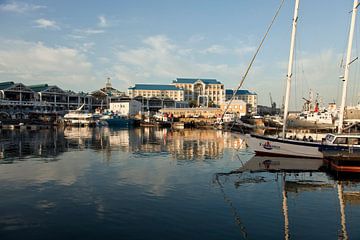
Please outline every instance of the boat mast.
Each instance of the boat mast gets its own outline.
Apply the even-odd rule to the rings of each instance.
[[[293,21],[292,28],[291,40],[290,49],[287,78],[286,90],[285,99],[284,110],[283,123],[283,128],[282,135],[284,139],[286,136],[285,134],[287,117],[288,113],[289,103],[290,90],[292,73],[293,62],[294,54],[295,43],[296,29],[298,17],[299,0],[296,0],[295,5]]]
[[[351,61],[351,55],[353,38],[355,27],[357,9],[358,5],[359,5],[358,0],[354,0],[350,29],[349,34],[347,51],[346,62],[344,72],[343,85],[342,92],[342,96],[340,109],[339,116],[338,133],[342,133],[343,129],[344,112],[345,108],[346,99],[347,91],[347,83],[349,78],[349,74]]]

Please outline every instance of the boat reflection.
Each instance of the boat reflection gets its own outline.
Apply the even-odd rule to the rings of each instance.
[[[236,176],[234,183],[235,189],[242,190],[251,184],[259,184],[274,181],[276,186],[281,186],[281,212],[283,216],[283,233],[284,239],[294,238],[298,233],[291,233],[292,228],[294,232],[299,229],[294,224],[299,221],[297,216],[291,214],[292,212],[291,206],[296,207],[296,204],[289,205],[289,199],[293,202],[305,195],[314,194],[310,196],[319,198],[320,194],[336,196],[339,208],[331,208],[326,211],[337,211],[341,218],[337,222],[341,225],[337,227],[338,239],[348,239],[350,238],[346,221],[346,205],[360,205],[360,180],[359,176],[353,175],[334,175],[330,172],[327,172],[328,168],[326,164],[320,159],[309,159],[254,156],[239,168],[227,173],[220,173],[216,175],[216,179],[220,186],[220,189],[231,209],[236,217],[235,221],[237,224],[241,223],[240,228],[245,229],[246,223],[237,221],[241,218],[235,205],[236,205],[225,192],[224,182],[229,182],[229,176]],[[222,175],[226,177],[226,181],[221,180]],[[246,236],[250,236],[250,232],[246,232]],[[263,175],[267,172],[273,175]],[[318,203],[313,204],[323,204],[322,202]]]
[[[36,132],[28,131],[12,131],[0,130],[1,137],[0,142],[0,159],[3,159],[2,163],[12,163],[14,160],[25,159],[29,157],[50,158],[54,161],[56,156],[65,152],[74,151],[80,151],[86,149],[105,152],[108,159],[110,161],[112,152],[119,151],[138,154],[157,153],[161,153],[170,154],[175,160],[194,160],[217,159],[221,157],[225,149],[235,149],[246,148],[242,139],[232,133],[212,130],[195,130],[173,131],[166,129],[146,128],[124,129],[94,128],[67,128],[63,130],[56,129],[54,130],[41,130]]]
[[[262,156],[257,156],[255,155],[238,170],[243,172],[245,171],[258,172],[262,171],[277,172],[302,172],[323,171],[323,164],[324,164],[322,159],[297,158],[270,157]]]

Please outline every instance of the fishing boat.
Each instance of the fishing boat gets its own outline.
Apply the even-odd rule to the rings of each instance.
[[[286,88],[284,110],[282,136],[275,136],[277,137],[259,135],[255,134],[245,134],[246,141],[248,145],[256,154],[261,155],[281,156],[294,157],[319,158],[323,157],[322,153],[318,149],[322,142],[315,142],[290,139],[286,139],[286,133],[287,121],[289,109],[290,89],[292,76],[292,72],[294,56],[295,40],[298,17],[299,0],[296,0],[295,3],[294,15],[292,25],[292,30],[290,48],[289,60],[288,64],[287,81]]]

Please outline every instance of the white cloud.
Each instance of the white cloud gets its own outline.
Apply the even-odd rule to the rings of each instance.
[[[188,41],[190,43],[198,43],[206,39],[205,38],[205,37],[201,35],[197,34],[192,36],[191,36]]]
[[[74,31],[78,33],[78,34],[91,35],[98,34],[106,32],[105,31],[101,29],[96,29],[89,28],[85,29],[78,29]]]
[[[254,53],[256,49],[254,46],[242,46],[244,47],[235,48],[234,51],[238,56],[242,57],[246,54],[250,53]]]
[[[35,21],[37,25],[35,26],[39,28],[50,29],[60,29],[58,25],[57,25],[55,21],[50,20],[42,18],[40,19],[38,19]]]
[[[20,13],[24,13],[30,11],[34,11],[39,9],[46,8],[45,6],[30,4],[21,2],[17,2],[13,1],[8,3],[0,4],[0,11],[9,12]]]
[[[227,52],[229,50],[224,47],[225,46],[214,44],[216,45],[213,45],[207,48],[202,51],[201,52],[205,54],[223,54]]]
[[[107,27],[108,25],[107,18],[106,20],[105,16],[100,16],[98,17],[99,21],[98,26],[101,27]]]
[[[173,43],[170,39],[162,35],[150,37],[144,40],[142,46],[130,49],[126,47],[118,49],[118,60],[113,69],[117,79],[125,82],[129,85],[136,83],[169,83],[177,77],[203,77],[216,78],[225,84],[225,88],[232,88],[238,85],[243,75],[250,59],[237,57],[255,51],[255,47],[242,45],[239,47],[229,48],[225,51],[220,45],[214,44],[211,52],[219,53],[225,52],[215,58],[211,58],[194,50]],[[339,55],[331,50],[325,50],[317,53],[297,55],[298,57],[294,71],[294,78],[292,90],[298,92],[292,95],[292,105],[297,102],[297,110],[301,107],[302,102],[301,98],[307,94],[310,88],[317,90],[323,98],[325,103],[337,98],[337,90],[339,83],[338,77],[339,75]],[[279,64],[259,58],[252,67],[246,80],[243,88],[251,89],[258,93],[260,103],[268,105],[268,99],[270,91],[279,106],[282,99],[287,65],[285,62]]]
[[[228,80],[239,81],[240,69],[244,67],[240,64],[233,66],[226,64],[217,64],[213,62],[208,62],[203,60],[199,60],[197,54],[183,54],[191,52],[188,48],[184,48],[174,44],[167,37],[162,35],[148,37],[147,39],[143,40],[144,46],[133,49],[124,49],[118,51],[118,57],[119,61],[114,68],[114,71],[118,79],[131,84],[142,82],[148,82],[157,83],[161,82],[165,83],[169,83],[177,77],[206,77],[217,78],[221,81]]]
[[[92,65],[83,54],[82,54],[76,49],[64,47],[49,47],[40,42],[36,43],[31,42],[4,40],[0,40],[0,75],[1,79],[6,79],[14,81],[23,82],[26,84],[45,83],[55,84],[63,88],[78,90],[93,90],[89,83],[95,83],[96,81],[92,72]],[[90,86],[92,89],[84,89],[84,86]]]

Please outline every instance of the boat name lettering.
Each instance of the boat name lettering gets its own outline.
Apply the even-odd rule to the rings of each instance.
[[[259,145],[268,150],[276,149],[280,149],[280,146],[274,145],[272,144],[268,141],[267,141],[263,143],[259,143]]]

